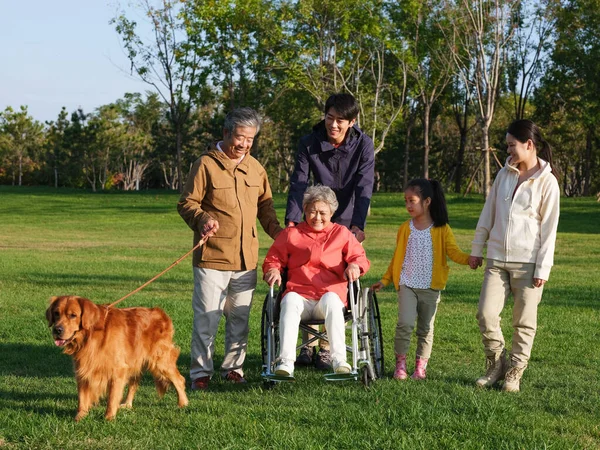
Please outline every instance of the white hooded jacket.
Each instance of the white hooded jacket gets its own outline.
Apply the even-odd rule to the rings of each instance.
[[[519,176],[518,168],[510,165],[510,157],[508,157],[504,167],[499,171],[488,196],[478,222],[472,246],[472,256],[483,257],[483,249],[487,241],[487,258],[505,262],[536,263],[534,278],[548,280],[553,261],[559,214],[560,190],[556,178],[551,172],[551,168],[548,162],[538,158],[541,169],[522,183],[515,192]]]

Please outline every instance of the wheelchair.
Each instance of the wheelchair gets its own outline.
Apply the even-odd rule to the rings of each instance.
[[[374,380],[382,377],[384,368],[383,342],[378,302],[374,291],[368,288],[361,289],[359,279],[352,283],[348,282],[348,307],[344,314],[346,329],[351,329],[351,344],[346,346],[346,350],[351,353],[352,369],[349,374],[325,374],[325,380],[330,381],[361,380],[365,387],[369,387]],[[285,281],[284,280],[278,292],[271,286],[263,304],[261,325],[261,344],[263,367],[262,376],[266,388],[272,387],[279,382],[294,381],[294,377],[283,377],[274,373],[276,358],[279,353],[279,313]],[[324,325],[324,320],[311,320],[300,322],[300,330],[308,331],[308,339],[296,347],[296,352],[302,347],[320,339],[328,341],[326,331],[320,331],[313,329],[311,325]]]

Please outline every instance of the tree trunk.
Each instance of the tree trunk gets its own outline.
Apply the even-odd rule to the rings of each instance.
[[[429,137],[430,115],[431,105],[426,101],[423,106],[424,106],[423,120],[424,132],[424,147],[423,170],[423,178],[429,179],[429,158],[430,148]]]
[[[183,142],[182,128],[180,123],[176,123],[176,136],[177,158],[177,182],[179,193],[183,192],[183,187],[182,164],[182,140]]]
[[[456,162],[455,185],[454,189],[455,193],[461,193],[461,188],[463,175],[464,161],[464,155],[466,150],[468,134],[468,124],[469,102],[468,95],[465,95],[465,104],[462,116],[462,120],[456,113],[457,122],[460,134],[460,143]]]
[[[409,181],[408,176],[408,168],[410,156],[410,137],[414,120],[413,119],[413,115],[411,114],[407,125],[406,132],[405,149],[404,160],[403,183],[403,190],[405,189]]]
[[[22,186],[22,172],[23,174],[22,167],[22,155],[19,155],[18,162],[19,160],[19,164],[18,181],[18,186]]]
[[[483,171],[484,169],[483,189],[484,197],[486,200],[490,190],[491,185],[490,178],[490,162],[489,139],[489,125],[485,124],[482,128],[483,147],[482,149],[484,157],[484,164]]]
[[[590,194],[591,172],[592,156],[593,138],[593,134],[592,130],[588,130],[586,137],[586,146],[584,162],[583,173],[583,196],[589,196]]]

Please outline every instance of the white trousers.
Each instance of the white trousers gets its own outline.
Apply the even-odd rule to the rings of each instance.
[[[194,315],[192,335],[190,376],[192,380],[204,376],[212,376],[213,370],[214,342],[222,315],[226,317],[225,334],[225,349],[224,358],[221,369],[223,375],[230,371],[235,371],[243,376],[242,366],[246,356],[249,326],[249,317],[252,299],[257,280],[256,270],[246,271],[224,271],[194,267],[194,290],[192,302]]]
[[[296,358],[296,345],[298,338],[299,325],[301,320],[318,319],[324,319],[330,346],[331,356],[334,363],[346,362],[344,307],[343,303],[338,295],[332,292],[325,293],[319,301],[307,299],[294,292],[290,292],[282,299],[279,325],[280,331],[280,350],[279,359],[284,362],[293,363]]]

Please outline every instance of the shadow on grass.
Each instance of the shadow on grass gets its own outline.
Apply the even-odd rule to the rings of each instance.
[[[46,378],[59,377],[73,377],[73,365],[70,357],[63,354],[61,350],[50,345],[40,345],[9,343],[0,343],[0,376],[6,376]]]
[[[214,372],[208,390],[210,392],[216,392],[229,393],[255,389],[258,385],[262,385],[264,381],[260,375],[262,372],[262,357],[260,353],[260,348],[253,349],[247,354],[243,368],[247,383],[243,384],[235,384],[224,380],[221,376],[221,364],[223,360],[223,348],[216,348],[217,356],[213,359],[214,367]],[[178,366],[182,374],[186,380],[186,387],[189,393],[191,382],[189,372],[190,354],[181,352],[178,361]]]
[[[56,405],[49,407],[44,407],[35,405],[44,400],[60,401],[69,402],[78,400],[76,392],[69,394],[47,393],[38,392],[18,393],[0,390],[0,409],[25,410],[39,416],[55,416],[62,419],[74,418],[76,412],[76,408],[63,407]]]
[[[84,286],[88,289],[90,285],[103,286],[118,286],[122,288],[124,294],[135,289],[146,282],[153,274],[148,274],[148,279],[133,275],[129,276],[109,274],[105,275],[96,274],[58,273],[42,273],[39,272],[35,273],[28,273],[21,278],[25,282],[30,282],[47,287],[58,286]],[[156,286],[172,286],[170,289],[174,291],[182,286],[181,279],[167,278],[161,278],[152,283]]]
[[[599,309],[600,307],[596,294],[591,291],[580,291],[575,296],[572,288],[563,288],[556,284],[545,288],[542,299],[542,304],[546,307],[564,307],[566,306],[573,307]],[[442,302],[449,304],[470,304],[477,308],[481,284],[475,289],[472,285],[468,286],[462,286],[458,284],[454,284],[449,290],[442,292]],[[508,298],[507,303],[513,303],[512,295]]]

